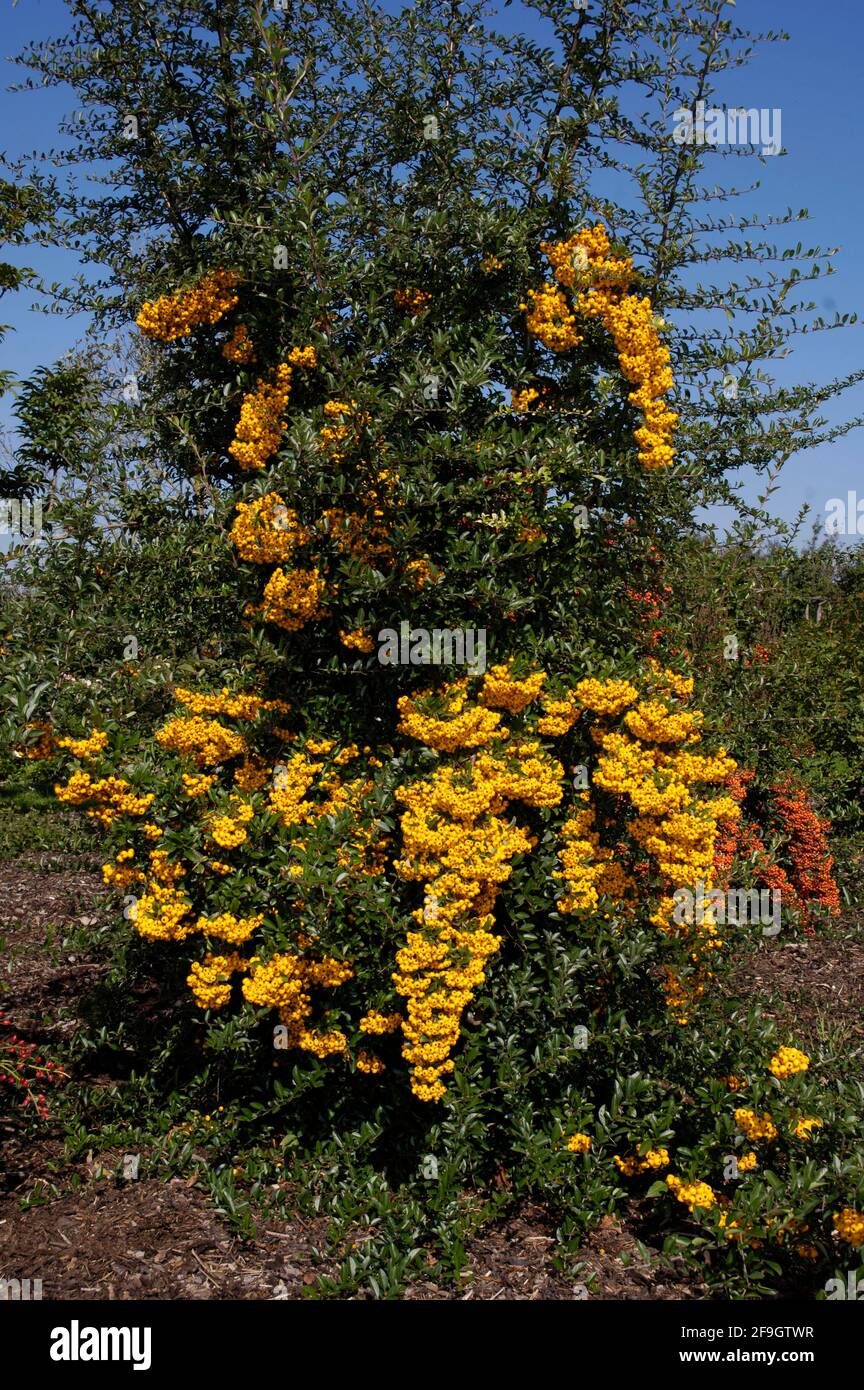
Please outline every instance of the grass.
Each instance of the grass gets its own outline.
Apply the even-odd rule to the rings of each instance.
[[[20,792],[13,801],[0,788],[0,862],[21,861],[33,854],[51,853],[56,855],[89,856],[95,848],[95,842],[89,827],[80,816],[60,809],[54,800],[34,791]]]

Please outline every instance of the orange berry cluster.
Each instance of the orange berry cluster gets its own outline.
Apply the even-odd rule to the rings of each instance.
[[[413,315],[417,315],[430,301],[432,297],[430,293],[416,288],[401,288],[396,290],[393,297],[396,307],[407,311]]]
[[[800,899],[822,905],[834,916],[840,912],[839,890],[833,876],[834,859],[828,848],[826,833],[830,827],[830,821],[819,817],[813,809],[804,790],[794,787],[788,780],[773,788],[773,803],[784,832],[788,837],[787,851],[790,861],[790,876]]]
[[[828,847],[827,834],[831,822],[819,817],[813,809],[806,792],[787,779],[771,787],[768,802],[768,816],[787,840],[785,851],[790,863],[789,872],[773,860],[757,827],[752,823],[743,819],[725,824],[717,843],[715,855],[715,872],[720,882],[726,885],[736,857],[751,862],[758,883],[780,894],[784,902],[797,907],[806,921],[811,906],[821,906],[834,916],[840,909],[839,891],[833,875],[834,860]],[[754,771],[742,770],[730,775],[725,785],[728,793],[741,808],[755,776]]]

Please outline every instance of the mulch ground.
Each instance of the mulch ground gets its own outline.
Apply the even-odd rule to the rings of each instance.
[[[759,997],[767,1015],[792,1028],[801,1043],[815,1040],[825,1028],[842,1026],[852,1038],[864,1038],[864,944],[853,940],[814,939],[766,945],[740,962],[732,978],[736,998]]]
[[[4,984],[0,1004],[21,1036],[44,1044],[76,1028],[74,1018],[60,1020],[57,1016],[65,1006],[72,1006],[98,977],[102,967],[64,947],[64,935],[75,926],[96,927],[109,919],[97,903],[104,894],[101,876],[92,871],[60,869],[49,873],[0,863],[0,939],[4,945],[0,957],[0,977]]]
[[[238,1241],[213,1212],[203,1195],[188,1188],[183,1181],[147,1179],[120,1187],[97,1179],[80,1192],[66,1193],[47,1204],[15,1214],[13,1206],[0,1204],[7,1216],[0,1227],[0,1264],[6,1277],[42,1278],[44,1299],[74,1300],[219,1299],[223,1300],[296,1298],[316,1279],[311,1260],[312,1238],[299,1222],[276,1234],[261,1231],[253,1244]]]
[[[326,1252],[326,1221],[262,1219],[254,1239],[240,1240],[191,1179],[116,1178],[118,1154],[68,1160],[62,1134],[47,1122],[39,1143],[24,1143],[15,1119],[0,1120],[0,1277],[42,1278],[44,1299],[185,1299],[248,1300],[297,1299],[312,1292],[321,1274],[335,1274],[335,1259]],[[540,1209],[528,1206],[481,1231],[468,1246],[461,1290],[418,1277],[405,1292],[407,1300],[572,1300],[581,1298],[627,1300],[692,1300],[709,1296],[692,1271],[649,1250],[637,1240],[638,1210],[608,1219],[585,1240],[576,1271],[565,1273],[557,1266],[554,1222]],[[56,1042],[76,1028],[76,1005],[97,982],[104,967],[73,949],[67,934],[76,924],[97,931],[110,923],[99,873],[52,862],[47,872],[32,866],[0,865],[1,1006],[20,1034],[42,1046]],[[778,991],[794,1011],[799,1037],[828,1010],[861,1032],[861,1005],[864,994],[864,945],[812,941],[781,947],[772,944],[740,966],[735,990],[761,994]],[[807,979],[807,1000],[798,998]]]

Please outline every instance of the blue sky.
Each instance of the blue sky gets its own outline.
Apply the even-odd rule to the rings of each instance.
[[[739,0],[734,10],[740,22],[752,30],[788,30],[789,43],[762,46],[751,65],[730,75],[718,99],[730,107],[781,108],[784,157],[753,163],[751,175],[763,185],[753,204],[772,212],[808,207],[812,221],[793,236],[805,245],[839,246],[835,276],[816,285],[814,297],[827,318],[837,309],[864,315],[864,271],[861,228],[864,215],[861,144],[861,55],[864,50],[864,4],[849,0]],[[0,127],[5,151],[10,155],[57,144],[57,118],[76,104],[54,91],[11,93],[6,89],[20,74],[5,58],[30,39],[58,35],[66,29],[65,9],[60,0],[0,0],[3,23],[3,88],[0,92]],[[858,430],[832,444],[800,455],[785,466],[770,505],[776,515],[790,520],[805,501],[819,515],[829,499],[856,489],[864,498],[864,432]],[[0,319],[14,329],[0,347],[1,364],[23,378],[39,365],[53,362],[82,335],[84,323],[33,313],[27,294],[7,295],[0,303]],[[862,366],[864,329],[860,326],[802,339],[783,372],[783,379],[832,379]],[[48,279],[67,277],[77,269],[74,251],[30,252],[6,258],[36,265]],[[864,384],[828,411],[833,420],[864,411]],[[501,28],[520,23],[517,5],[501,10]],[[744,479],[743,496],[752,501],[760,490],[754,480]],[[0,424],[9,424],[9,397],[0,402]],[[741,160],[733,165],[736,179],[749,164]],[[731,160],[718,176],[727,180]]]

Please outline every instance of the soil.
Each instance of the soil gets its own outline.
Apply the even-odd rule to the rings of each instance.
[[[123,1153],[69,1157],[61,1130],[48,1119],[38,1143],[24,1142],[20,1120],[0,1118],[0,1276],[42,1279],[44,1299],[181,1299],[246,1300],[299,1299],[313,1292],[321,1274],[335,1274],[334,1257],[325,1255],[327,1221],[261,1219],[254,1237],[240,1240],[192,1179],[120,1176]],[[418,1278],[406,1289],[407,1300],[694,1300],[711,1296],[692,1271],[638,1241],[639,1213],[635,1203],[619,1220],[607,1217],[585,1241],[576,1266],[559,1267],[554,1221],[540,1208],[528,1206],[483,1229],[467,1247],[461,1289]],[[65,867],[54,859],[44,866],[0,864],[0,943],[3,947],[0,1004],[18,1033],[41,1047],[56,1043],[77,1027],[76,1008],[106,967],[74,950],[68,935],[76,926],[86,926],[96,936],[109,923],[100,875],[88,869]],[[777,991],[794,1011],[800,1038],[826,1009],[860,1033],[864,974],[864,945],[814,940],[764,949],[740,968],[735,986],[753,994]],[[807,979],[807,999],[802,1001],[802,980]]]

